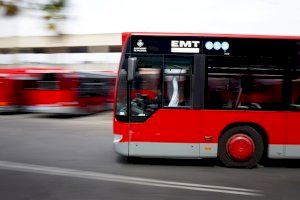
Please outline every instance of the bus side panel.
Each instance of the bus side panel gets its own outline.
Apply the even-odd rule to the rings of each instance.
[[[1,90],[0,95],[0,105],[2,106],[6,105],[8,100],[9,94],[9,80],[6,78],[4,78],[0,77],[0,92]]]
[[[146,122],[142,123],[138,123],[132,122],[130,126],[132,134],[131,137],[131,141],[150,142],[166,142],[185,143],[189,143],[200,142],[200,112],[195,110],[191,110],[177,109],[161,109],[152,115]]]
[[[222,111],[218,110],[180,110],[162,109],[154,113],[145,123],[132,123],[131,126],[133,133],[131,140],[136,141],[163,142],[205,142],[204,136],[212,136],[211,142],[218,142],[221,131],[229,125],[234,123],[251,122],[256,123],[262,127],[268,134],[270,144],[281,144],[285,143],[285,138],[283,133],[285,133],[285,122],[286,112],[267,111],[261,111],[257,112],[253,111],[234,111],[226,110]],[[199,119],[201,114],[201,120]]]
[[[30,106],[41,105],[48,105],[60,103],[65,102],[74,102],[76,99],[76,94],[74,90],[66,90],[68,91],[62,90],[57,90],[53,91],[49,90],[24,90],[24,96],[26,100],[26,105]]]
[[[203,125],[202,129],[204,134],[209,134],[213,136],[213,142],[217,142],[220,134],[224,128],[231,124],[238,123],[246,122],[255,123],[261,126],[268,134],[270,144],[282,144],[285,142],[285,138],[283,134],[286,130],[285,129],[285,118],[286,114],[283,112],[277,111],[279,112],[273,111],[261,111],[257,112],[253,111],[225,111],[215,110],[217,111],[209,110],[203,110]]]
[[[194,110],[184,110],[162,109],[154,113],[145,123],[132,123],[130,126],[130,145],[129,149],[130,155],[141,156],[154,156],[161,157],[172,156],[177,157],[191,155],[190,157],[216,157],[218,140],[223,130],[228,126],[235,123],[255,123],[261,126],[266,131],[269,142],[269,157],[284,157],[284,148],[286,141],[286,112],[266,111],[261,111],[257,112],[253,111],[246,111]],[[197,148],[197,154],[193,154],[192,148]],[[181,145],[189,145],[190,149],[188,150]],[[174,149],[179,149],[173,153]],[[181,153],[186,150],[185,154]]]
[[[299,123],[300,117],[300,113],[299,111],[295,112],[288,112],[287,125],[287,140],[286,145],[287,143],[286,150],[286,156],[290,158],[300,158],[300,127]]]
[[[16,81],[11,79],[8,77],[0,77],[0,111],[16,111],[18,103],[17,91],[18,89],[16,83]]]
[[[11,99],[12,88],[11,83],[12,81],[6,78],[4,78],[0,77],[0,106],[3,107],[4,107],[9,105],[11,100],[10,97]]]
[[[253,111],[205,110],[161,109],[156,112],[146,121],[142,123],[130,123],[130,131],[128,128],[128,124],[114,121],[114,133],[122,136],[121,142],[126,143],[130,142],[129,147],[130,155],[138,156],[163,157],[217,157],[217,150],[218,140],[223,130],[228,126],[235,123],[255,123],[261,126],[266,132],[269,139],[269,156],[274,157],[283,157],[285,140],[284,134],[286,130],[286,112],[262,111],[257,112]]]
[[[270,157],[279,158],[284,157],[285,146],[287,137],[286,131],[286,119],[287,115],[286,112],[274,111],[237,111],[223,110],[225,111],[217,110],[203,110],[203,122],[202,133],[203,135],[212,137],[212,142],[218,142],[220,135],[224,129],[228,126],[232,124],[239,123],[255,123],[260,126],[264,129],[267,135],[269,142],[269,151],[268,153]]]
[[[132,156],[155,157],[178,157],[193,158],[200,157],[200,126],[201,128],[200,112],[195,110],[183,109],[162,109],[155,112],[148,120],[143,123],[132,122],[130,125],[129,135],[130,139],[129,148],[129,155]]]

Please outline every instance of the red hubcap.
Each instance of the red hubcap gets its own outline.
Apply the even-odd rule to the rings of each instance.
[[[253,140],[247,135],[242,133],[240,134],[236,134],[234,135],[228,140],[227,145],[227,151],[230,157],[235,160],[238,161],[245,161],[249,160],[252,156],[254,152],[255,148],[255,146]]]

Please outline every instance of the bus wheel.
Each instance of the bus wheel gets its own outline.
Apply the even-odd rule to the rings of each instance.
[[[228,130],[222,135],[219,141],[218,154],[219,159],[225,166],[230,167],[245,167],[250,168],[255,167],[262,157],[263,156],[264,148],[263,140],[261,136],[254,128],[247,126],[238,126],[240,127],[235,127]]]

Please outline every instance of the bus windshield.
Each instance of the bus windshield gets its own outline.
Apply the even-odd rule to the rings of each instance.
[[[139,56],[138,59],[136,75],[131,85],[131,95],[130,93],[131,101],[131,116],[148,116],[157,108],[160,103],[160,83],[162,64],[162,56]],[[123,116],[127,116],[127,82],[126,77],[127,73],[125,68],[123,67],[120,72],[118,87],[117,104],[117,115]]]
[[[191,107],[190,90],[191,77],[193,62],[193,56],[175,55],[177,56],[163,55],[136,55],[132,54],[131,56],[137,57],[137,67],[134,80],[128,85],[126,78],[126,67],[122,67],[120,72],[118,86],[116,115],[121,116],[127,116],[127,102],[130,101],[131,113],[131,117],[148,117],[159,108],[164,107]],[[127,100],[129,96],[131,100]],[[130,95],[127,94],[129,90]]]

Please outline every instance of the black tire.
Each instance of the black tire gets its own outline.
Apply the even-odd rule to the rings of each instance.
[[[218,157],[221,162],[227,167],[228,167],[251,168],[256,167],[258,162],[260,161],[263,155],[264,151],[264,145],[263,140],[260,134],[253,128],[249,126],[237,126],[239,127],[234,127],[228,130],[220,137],[218,147]],[[236,161],[231,158],[227,151],[226,147],[228,140],[234,135],[239,133],[243,133],[250,137],[253,140],[255,148],[254,151],[253,156],[246,161]]]

